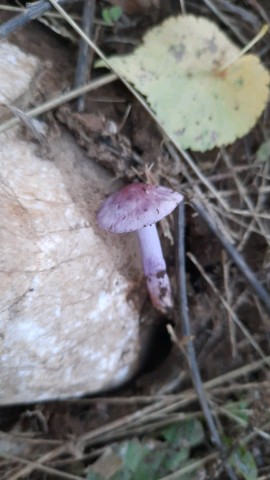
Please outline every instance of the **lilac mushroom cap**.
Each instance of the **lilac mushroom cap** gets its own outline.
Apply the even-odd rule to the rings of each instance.
[[[102,204],[97,216],[97,222],[100,227],[105,230],[114,233],[125,233],[135,231],[157,222],[172,212],[183,199],[183,196],[179,193],[163,186],[158,186],[139,183],[127,185],[119,191],[109,196]]]
[[[142,261],[148,289],[153,305],[165,314],[173,306],[173,302],[170,283],[166,270],[166,266],[158,234],[155,223],[173,211],[176,207],[183,199],[182,195],[165,187],[139,183],[128,185],[119,191],[113,194],[104,201],[97,215],[97,222],[100,227],[105,230],[114,233],[124,233],[136,231],[138,235],[142,257]]]

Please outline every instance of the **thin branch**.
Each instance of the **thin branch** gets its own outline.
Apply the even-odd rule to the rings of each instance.
[[[65,450],[64,446],[60,446],[48,452],[38,459],[38,461],[32,462],[27,462],[27,465],[12,475],[10,475],[9,480],[17,480],[24,476],[31,474],[36,468],[36,463],[41,466],[44,463],[58,457],[59,456],[65,452]]]
[[[0,4],[0,10],[16,13],[25,13],[28,9],[30,7],[19,7],[8,5],[6,5]],[[49,18],[62,19],[62,17],[59,13],[55,12],[46,12],[42,15],[45,17]],[[78,20],[80,20],[81,17],[77,15],[72,15],[72,18]]]
[[[187,356],[192,375],[192,379],[201,404],[201,406],[211,433],[213,443],[219,447],[221,447],[221,443],[219,435],[211,413],[208,404],[197,363],[195,351],[192,339],[192,335],[189,318],[188,309],[186,285],[186,272],[185,249],[185,225],[184,202],[182,202],[178,208],[177,223],[177,272],[179,295],[179,306],[180,312],[179,312],[182,323],[182,331],[186,344],[186,348]]]
[[[52,8],[52,6],[49,1],[41,1],[37,2],[34,2],[34,4],[29,6],[24,12],[9,20],[0,26],[0,40],[5,38],[12,33],[28,24],[29,22],[38,18],[46,12]],[[60,4],[70,3],[74,3],[80,0],[58,0]]]
[[[164,396],[160,402],[154,404],[154,408],[152,410],[143,408],[130,415],[125,416],[118,420],[110,422],[106,427],[106,432],[100,430],[104,427],[100,427],[90,432],[90,438],[89,434],[85,433],[77,438],[78,442],[82,441],[82,447],[86,446],[88,441],[90,443],[93,439],[114,429],[120,428],[133,422],[140,417],[144,417],[147,418],[149,414],[156,410],[164,411],[165,410],[164,406],[171,402],[170,401],[174,402],[174,411],[186,405],[190,402],[196,399],[196,395],[192,389],[181,394],[170,396]],[[208,381],[204,384],[204,389],[217,389],[222,385],[229,382],[235,381],[242,376],[247,376],[261,369],[265,362],[262,360],[258,360],[249,364],[214,378]],[[70,444],[70,442],[66,442],[50,451],[35,461],[41,464],[47,462],[51,462],[65,453],[71,453],[74,449],[74,444]],[[30,475],[33,470],[35,470],[33,464],[26,466],[18,472],[10,476],[8,480],[18,480],[23,476]],[[107,402],[107,398],[98,398],[94,399],[81,399],[82,402],[87,401],[91,402],[96,401],[99,403],[101,401]],[[73,400],[67,400],[71,403],[78,402],[78,398]],[[255,435],[254,433],[248,436],[248,440]],[[157,399],[153,395],[152,399],[155,403]],[[232,387],[236,389],[235,385],[225,388],[227,389]],[[266,359],[270,361],[270,356]],[[249,388],[252,388],[251,383]],[[179,400],[175,401],[177,397]],[[217,453],[214,455],[217,457]]]
[[[186,15],[187,13],[186,9],[185,0],[180,0],[180,5],[181,13],[182,15]]]
[[[229,171],[232,172],[233,178],[239,193],[239,197],[244,200],[248,208],[253,221],[257,224],[259,229],[261,230],[262,234],[269,247],[269,243],[266,231],[265,230],[264,225],[261,219],[258,215],[257,208],[248,194],[248,189],[246,189],[237,173],[234,170],[234,166],[230,156],[227,152],[225,148],[221,149],[223,159]],[[244,246],[243,238],[239,246],[238,245],[238,250],[242,250]]]
[[[189,319],[187,295],[186,284],[185,238],[185,211],[184,202],[181,202],[177,210],[178,211],[177,220],[177,226],[176,230],[177,234],[177,277],[178,283],[179,313],[182,323],[182,330],[185,340],[185,346],[193,383],[198,396],[201,407],[211,434],[212,441],[219,449],[224,458],[225,449],[223,445],[211,411],[208,404],[207,398],[201,377],[197,362],[196,355],[193,343],[190,323]],[[232,479],[237,480],[235,473],[229,465],[225,462],[225,467],[229,478]]]
[[[218,456],[217,452],[210,454],[203,458],[199,460],[193,462],[168,475],[168,476],[160,478],[159,480],[179,480],[183,476],[187,474],[195,471],[199,469],[205,465],[207,463],[218,458]]]
[[[89,62],[90,56],[90,48],[88,43],[82,38],[80,39],[78,57],[75,75],[75,81],[74,85],[76,89],[77,88],[85,84],[88,79],[89,69],[91,62]],[[89,38],[93,38],[94,28],[94,24],[96,5],[96,0],[84,0],[83,14],[82,23],[82,28],[84,32]],[[84,111],[85,105],[85,95],[81,95],[77,101],[77,108],[78,112]]]
[[[218,218],[223,216],[226,220],[230,220],[230,222],[238,226],[238,227],[242,227],[246,230],[248,227],[248,221],[242,220],[240,216],[233,215],[233,213],[229,212],[230,211],[225,212],[220,209],[218,205],[211,203],[211,207],[213,210],[214,215]],[[239,240],[239,232],[231,232],[230,230],[231,242],[232,243],[233,243],[232,239]],[[253,233],[257,233],[260,236],[262,236],[262,232],[260,230],[255,227],[253,227]],[[219,228],[224,224],[220,223]],[[227,229],[228,227],[228,222],[226,225]]]
[[[206,5],[219,19],[226,27],[228,27],[241,44],[244,45],[248,43],[248,41],[246,37],[234,26],[227,16],[220,12],[217,7],[212,0],[203,0]]]
[[[247,264],[241,255],[227,238],[217,225],[211,216],[198,200],[193,198],[191,203],[195,209],[208,225],[211,230],[219,240],[230,257],[234,262],[255,292],[267,308],[270,312],[270,294],[259,281],[254,273]],[[168,143],[167,146],[169,152],[173,158],[179,158],[174,146]],[[194,193],[199,198],[203,198],[202,192],[198,185],[194,185]],[[228,216],[231,220],[235,222],[235,218],[231,216],[231,214],[227,212],[222,212],[222,214]],[[185,169],[184,174],[190,183],[190,176]],[[215,204],[211,206],[215,209]]]
[[[270,294],[259,281],[254,273],[251,269],[247,264],[244,259],[241,255],[235,248],[225,237],[220,231],[215,223],[213,219],[206,210],[200,203],[195,200],[191,202],[195,209],[205,221],[211,230],[214,234],[219,240],[225,249],[236,265],[240,270],[252,288],[270,312]]]
[[[223,249],[221,257],[223,270],[224,285],[224,289],[228,305],[231,307],[233,294],[232,294],[229,271],[230,271],[231,262],[227,260],[227,254]],[[231,345],[232,351],[232,357],[235,358],[237,357],[237,350],[236,331],[236,327],[231,314],[227,309],[228,317],[228,322],[230,338]]]
[[[119,428],[126,424],[134,421],[143,416],[147,417],[150,414],[166,405],[166,399],[164,399],[134,412],[111,422],[89,432],[82,434],[78,439],[77,444],[79,451],[83,451],[90,441],[100,435],[106,434],[111,431]]]
[[[118,79],[115,74],[109,74],[101,77],[97,79],[92,81],[85,85],[76,89],[70,91],[62,95],[55,98],[51,99],[43,104],[35,107],[24,114],[30,117],[34,117],[40,115],[76,98],[80,95],[91,91],[101,87],[110,83]],[[16,117],[11,119],[0,125],[0,133],[5,131],[19,123],[21,121]]]
[[[201,265],[195,257],[189,251],[187,255],[199,271],[203,277],[211,287],[214,292],[218,297],[223,305],[231,316],[234,322],[241,330],[250,343],[263,359],[268,366],[270,366],[270,364],[266,356],[247,328],[240,320],[230,305],[219,292],[218,288],[215,285],[210,277],[205,271]]]
[[[0,453],[0,457],[8,460],[12,462],[16,462],[24,464],[31,466],[36,470],[52,475],[55,477],[58,477],[67,480],[83,480],[83,477],[64,472],[62,470],[62,472],[54,468],[43,465],[37,462],[28,460],[14,455],[10,455],[5,453]]]

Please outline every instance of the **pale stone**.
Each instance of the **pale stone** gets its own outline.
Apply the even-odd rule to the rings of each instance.
[[[38,68],[38,61],[33,56],[27,55],[24,53],[16,46],[6,42],[0,42],[0,83],[1,87],[0,92],[0,103],[6,104],[10,102],[24,94],[29,86]]]
[[[136,282],[141,281],[141,271],[136,234],[110,235],[99,230],[95,221],[96,210],[104,196],[118,187],[113,178],[85,156],[76,144],[74,139],[65,133],[50,140],[50,159],[39,157],[37,145],[24,139],[19,128],[0,134],[0,375],[0,404],[23,402],[75,396],[96,392],[121,384],[133,374],[139,358],[139,305],[135,306],[132,291]]]

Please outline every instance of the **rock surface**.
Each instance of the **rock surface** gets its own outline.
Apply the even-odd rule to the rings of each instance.
[[[96,211],[103,197],[118,187],[114,179],[83,154],[72,137],[64,132],[49,139],[49,155],[41,158],[38,144],[25,140],[20,127],[0,135],[0,305],[0,404],[34,401],[93,393],[121,384],[132,375],[139,359],[139,303],[134,302],[133,288],[141,277],[141,272],[137,241],[134,235],[116,236],[106,234],[98,230],[95,221]],[[24,76],[23,90],[27,90],[26,75],[16,66],[14,47],[11,46],[14,68],[9,75]],[[16,48],[20,59],[32,66],[33,75],[38,64],[34,58],[26,56]],[[3,95],[10,100],[10,86],[5,82],[0,88]],[[6,43],[6,56],[9,49]]]
[[[25,94],[31,83],[38,68],[38,62],[36,58],[32,56],[26,55],[16,46],[5,42],[0,42],[0,65],[1,77],[0,102],[5,104],[19,98],[23,94]]]

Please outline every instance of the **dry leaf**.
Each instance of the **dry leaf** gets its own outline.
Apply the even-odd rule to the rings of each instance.
[[[113,56],[110,60],[112,66],[144,95],[166,131],[184,148],[190,148],[196,151],[205,151],[217,146],[226,145],[243,136],[253,127],[264,108],[268,99],[269,89],[269,73],[262,65],[258,57],[250,54],[242,56],[223,71],[221,69],[238,55],[239,50],[216,25],[205,18],[188,15],[169,18],[160,25],[154,28],[145,35],[143,45],[136,49],[134,53],[124,56]]]

